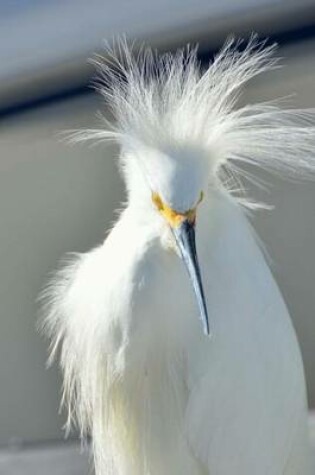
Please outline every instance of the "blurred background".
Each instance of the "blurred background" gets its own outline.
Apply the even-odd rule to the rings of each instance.
[[[89,85],[94,73],[87,60],[96,52],[101,52],[103,40],[124,33],[131,39],[144,40],[162,51],[175,49],[189,42],[199,42],[202,59],[208,62],[227,36],[231,34],[247,38],[253,31],[278,43],[283,67],[249,83],[243,97],[243,102],[253,102],[287,96],[291,107],[315,107],[315,0],[161,0],[157,2],[141,0],[0,0],[0,329],[0,473],[13,475],[88,474],[87,454],[80,454],[75,437],[66,442],[62,438],[63,415],[58,413],[60,394],[60,378],[57,368],[46,370],[47,343],[36,332],[39,292],[62,256],[69,251],[84,252],[102,241],[124,196],[122,184],[116,165],[118,150],[114,147],[69,146],[61,138],[60,132],[71,129],[98,127],[97,110],[106,115],[105,105]],[[273,272],[279,284],[291,313],[302,349],[306,372],[310,408],[315,406],[315,183],[295,183],[268,176],[268,192],[250,190],[252,195],[276,207],[273,211],[258,212],[253,219],[253,223],[264,243],[273,262]]]

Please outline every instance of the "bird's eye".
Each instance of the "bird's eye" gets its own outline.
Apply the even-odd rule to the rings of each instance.
[[[163,208],[163,203],[158,193],[153,192],[152,195],[152,200],[155,205],[160,212]]]

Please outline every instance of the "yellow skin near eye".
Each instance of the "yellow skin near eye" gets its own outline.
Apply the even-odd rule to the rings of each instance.
[[[187,219],[192,224],[195,222],[196,216],[197,205],[202,201],[203,197],[203,192],[200,193],[200,197],[197,204],[195,208],[189,210],[183,213],[178,212],[169,207],[165,204],[163,202],[158,193],[152,192],[152,200],[155,205],[160,212],[172,227],[175,228],[179,226],[183,221]]]

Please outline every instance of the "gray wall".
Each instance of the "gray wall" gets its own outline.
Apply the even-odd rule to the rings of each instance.
[[[45,371],[46,344],[35,331],[37,307],[36,300],[41,288],[57,265],[60,258],[69,251],[84,251],[101,241],[114,216],[113,210],[118,206],[123,192],[115,167],[114,149],[107,149],[66,146],[60,139],[60,131],[93,123],[97,104],[92,95],[22,115],[2,124],[0,136],[1,158],[0,189],[0,415],[0,444],[17,439],[37,440],[61,437],[62,418],[57,417],[60,389],[56,369]]]
[[[22,440],[33,441],[60,438],[63,416],[57,416],[60,391],[60,381],[56,368],[45,370],[46,343],[36,332],[37,297],[50,272],[56,268],[59,259],[68,251],[85,251],[102,240],[115,215],[113,210],[118,207],[123,197],[122,185],[115,166],[117,150],[111,147],[68,146],[60,139],[59,132],[68,129],[97,126],[96,110],[101,107],[100,99],[91,94],[14,116],[2,122],[0,134],[0,313],[0,444]],[[274,211],[256,213],[254,223],[274,262],[273,269],[291,311],[302,347],[311,403],[315,406],[315,379],[314,375],[315,355],[315,288],[315,186],[310,183],[290,183],[268,176],[270,193],[255,192],[264,200],[275,205]],[[291,102],[296,106],[315,107],[315,56],[313,45],[304,44],[299,48],[291,48],[281,52],[286,58],[286,69],[265,76],[247,90],[245,99],[251,102],[296,93]]]

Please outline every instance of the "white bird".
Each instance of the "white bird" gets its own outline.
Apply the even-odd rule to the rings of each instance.
[[[105,129],[76,135],[75,140],[95,138],[116,141],[120,146],[120,164],[128,195],[127,202],[117,222],[102,245],[85,254],[75,256],[59,273],[46,291],[47,306],[44,327],[52,341],[52,359],[59,348],[64,380],[64,398],[69,407],[68,427],[75,421],[83,436],[91,435],[96,475],[310,475],[315,473],[308,437],[306,391],[300,351],[288,312],[246,216],[246,206],[256,208],[248,199],[234,193],[241,172],[236,163],[247,162],[285,175],[310,177],[315,171],[315,142],[314,111],[281,109],[276,103],[237,106],[240,88],[250,79],[276,65],[273,49],[252,38],[241,52],[237,42],[230,40],[203,73],[193,49],[159,56],[147,48],[135,56],[122,41],[101,66],[100,90],[112,108],[116,122]]]

